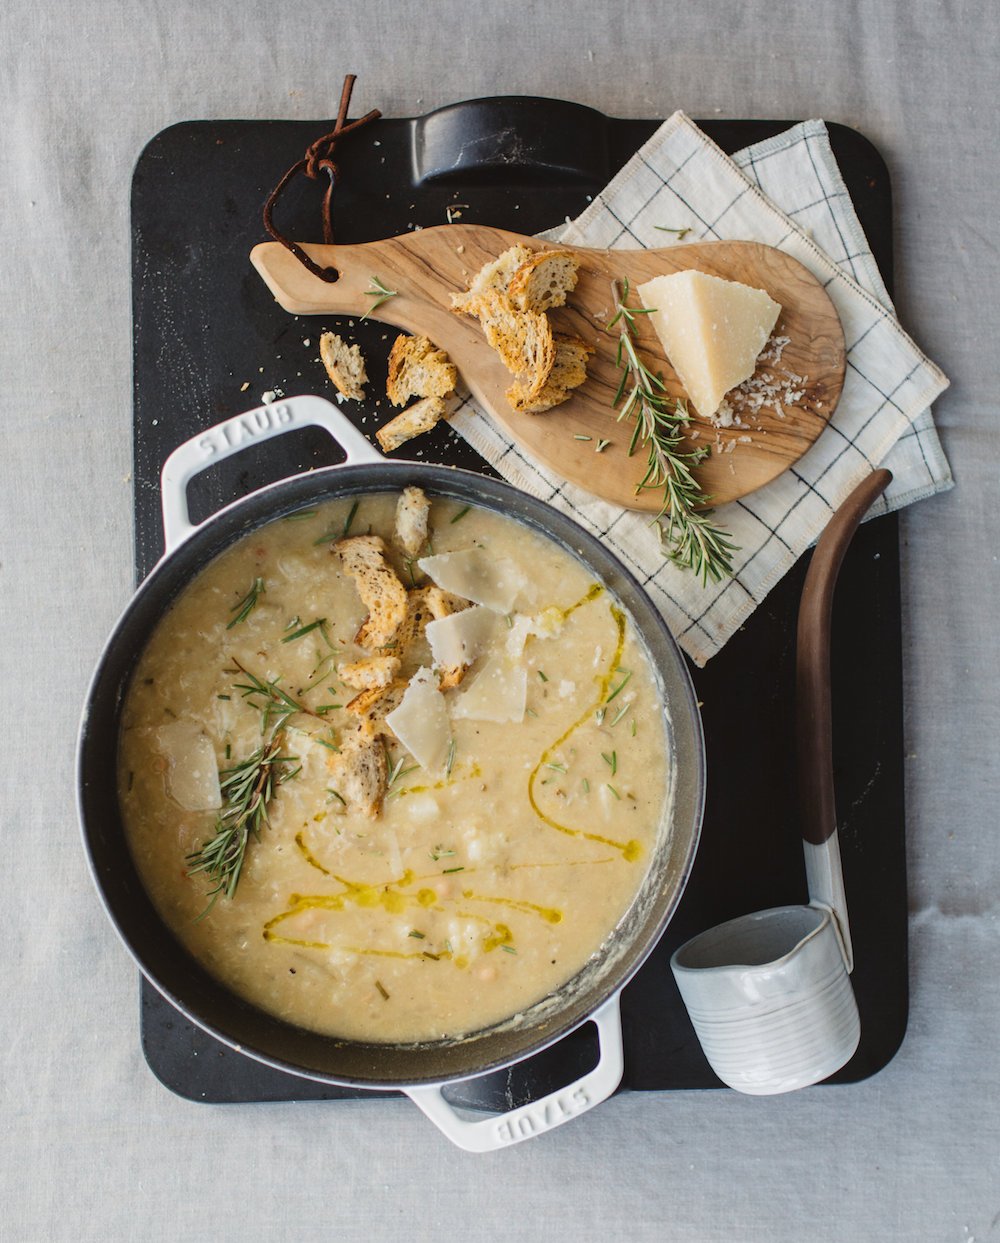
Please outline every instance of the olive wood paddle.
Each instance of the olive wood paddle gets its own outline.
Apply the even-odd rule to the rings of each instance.
[[[579,281],[566,306],[550,313],[554,330],[576,335],[597,348],[588,366],[588,379],[567,402],[541,415],[517,414],[503,396],[513,379],[483,337],[477,321],[451,310],[451,293],[464,291],[481,267],[517,242],[535,250],[552,248],[551,244],[487,226],[454,224],[428,228],[393,238],[356,245],[301,244],[311,259],[340,273],[332,284],[312,274],[278,242],[259,243],[250,254],[253,263],[283,309],[298,315],[370,315],[409,332],[425,334],[450,356],[477,401],[533,459],[595,495],[628,508],[653,511],[661,507],[660,491],[635,492],[647,460],[641,448],[629,459],[630,427],[616,424],[612,402],[620,380],[616,362],[619,329],[606,330],[612,315],[611,281],[628,279],[632,288],[654,276],[691,268],[766,290],[783,307],[775,332],[789,338],[778,367],[758,367],[780,380],[784,371],[803,377],[803,396],[780,415],[767,408],[746,427],[717,430],[700,417],[692,420],[693,446],[709,444],[713,452],[697,470],[702,487],[717,504],[736,499],[772,480],[809,448],[826,424],[842,392],[845,364],[845,337],[836,310],[822,285],[801,263],[775,248],[752,242],[711,242],[652,250],[603,250],[569,246],[580,261]],[[636,317],[640,358],[655,371],[661,371],[671,396],[684,394],[645,315]],[[369,292],[375,279],[397,294],[377,306]],[[595,449],[603,439],[611,443],[598,454]]]

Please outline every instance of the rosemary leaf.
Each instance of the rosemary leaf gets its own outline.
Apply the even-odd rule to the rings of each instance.
[[[365,291],[365,296],[374,299],[370,307],[360,318],[363,321],[373,314],[380,306],[393,297],[398,296],[398,292],[388,288],[373,274],[370,278],[371,287]]]
[[[254,580],[248,592],[230,611],[237,614],[229,622],[226,628],[231,629],[238,624],[246,620],[257,604],[260,596],[266,590],[263,578],[258,576]]]
[[[289,643],[299,639],[317,629],[322,629],[326,621],[326,618],[320,618],[296,630],[292,633],[282,638],[281,643]]]
[[[612,691],[608,696],[606,703],[611,703],[624,688],[631,678],[632,674],[629,670],[620,683]]]

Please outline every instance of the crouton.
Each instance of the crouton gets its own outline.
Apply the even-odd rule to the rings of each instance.
[[[406,615],[397,632],[396,639],[398,653],[405,659],[413,644],[421,638],[428,622],[446,617],[465,605],[460,605],[435,585],[426,585],[408,591]]]
[[[533,398],[528,398],[526,388],[518,381],[505,394],[513,410],[524,413],[541,413],[567,400],[572,390],[582,384],[587,379],[586,364],[594,349],[578,338],[555,334],[556,356],[552,371],[543,389]]]
[[[443,397],[454,391],[457,381],[456,369],[445,352],[435,347],[427,336],[409,336],[402,334],[394,341],[388,361],[387,394],[394,405],[403,406],[411,397]]]
[[[394,734],[385,721],[385,717],[399,706],[408,686],[408,681],[397,680],[384,687],[374,687],[362,691],[347,703],[346,710],[361,718],[366,730],[375,735],[394,738]]]
[[[353,400],[363,400],[365,396],[364,386],[368,378],[366,372],[364,359],[357,345],[348,346],[339,336],[331,332],[326,332],[320,336],[320,357],[330,378],[342,395]]]
[[[431,396],[416,402],[376,431],[376,437],[384,452],[391,452],[413,438],[430,430],[441,420],[447,416],[448,410],[443,398]]]
[[[407,557],[412,559],[417,557],[426,544],[428,537],[430,502],[423,491],[419,488],[411,486],[404,489],[398,500],[395,518],[394,541]]]
[[[405,588],[386,561],[386,547],[381,537],[369,535],[352,537],[338,541],[333,548],[339,553],[346,573],[354,579],[359,594],[370,614],[356,636],[356,643],[369,649],[383,648],[390,644],[406,614],[407,596]]]
[[[551,327],[545,313],[516,310],[505,293],[490,288],[476,298],[475,307],[488,342],[496,351],[505,365],[519,380],[525,391],[526,400],[534,400],[547,382],[555,361],[555,345]]]
[[[338,678],[348,686],[356,690],[363,690],[386,687],[394,679],[400,668],[400,658],[390,655],[372,656],[365,660],[347,663],[338,665]]]
[[[362,722],[357,729],[341,736],[339,752],[333,754],[330,761],[332,787],[344,802],[348,811],[359,812],[372,820],[377,817],[381,809],[388,781],[386,750],[381,736]]]
[[[576,286],[578,275],[578,261],[570,251],[562,250],[536,252],[520,266],[514,274],[506,291],[511,303],[516,310],[542,312],[564,305],[568,296]]]
[[[477,314],[474,304],[476,297],[490,289],[495,289],[505,292],[515,272],[532,257],[532,251],[522,244],[516,244],[504,252],[495,260],[483,266],[473,279],[468,291],[452,295],[452,309],[458,312],[473,315]]]

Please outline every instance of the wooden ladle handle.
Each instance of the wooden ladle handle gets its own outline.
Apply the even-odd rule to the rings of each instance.
[[[893,478],[890,471],[881,468],[861,482],[838,508],[818,541],[805,579],[798,613],[796,669],[796,745],[800,819],[805,841],[821,846],[837,829],[833,769],[830,658],[831,615],[834,590],[844,555],[864,515]]]

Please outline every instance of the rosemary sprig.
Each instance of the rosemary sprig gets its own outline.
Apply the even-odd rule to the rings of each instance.
[[[365,291],[365,296],[373,298],[373,303],[364,314],[360,317],[362,321],[366,319],[376,311],[380,306],[393,297],[398,296],[398,291],[392,290],[386,287],[377,276],[370,276],[371,288]]]
[[[236,660],[234,660],[237,670],[244,675],[247,681],[234,683],[234,688],[242,692],[242,698],[262,713],[261,726],[262,736],[271,728],[276,731],[282,728],[289,717],[297,713],[303,713],[314,716],[318,715],[304,706],[287,694],[278,684],[278,679],[265,682],[249,671]]]
[[[278,785],[291,778],[299,769],[288,769],[297,757],[281,754],[282,738],[279,730],[269,741],[258,748],[245,760],[220,772],[223,807],[215,825],[213,835],[196,851],[187,856],[188,876],[204,873],[214,884],[209,893],[209,903],[199,918],[205,917],[221,893],[231,900],[239,882],[250,836],[259,837],[262,826],[268,823],[268,806]]]
[[[691,472],[709,453],[707,446],[685,452],[681,448],[689,418],[685,404],[679,399],[671,405],[662,379],[647,368],[639,358],[635,346],[636,315],[651,313],[649,308],[628,307],[629,283],[626,277],[623,292],[612,282],[616,313],[608,325],[608,330],[619,324],[618,365],[623,374],[612,405],[619,407],[618,422],[633,418],[634,426],[628,452],[631,457],[641,445],[647,452],[647,470],[635,491],[662,490],[662,505],[655,518],[672,562],[695,572],[705,585],[710,577],[715,582],[732,573],[732,554],[737,550],[729,536],[710,521],[713,510],[703,508],[711,498],[703,492]]]
[[[228,622],[226,629],[230,629],[245,620],[256,606],[262,593],[266,590],[263,578],[258,576],[254,579],[249,591],[239,602],[229,610],[237,615]]]

